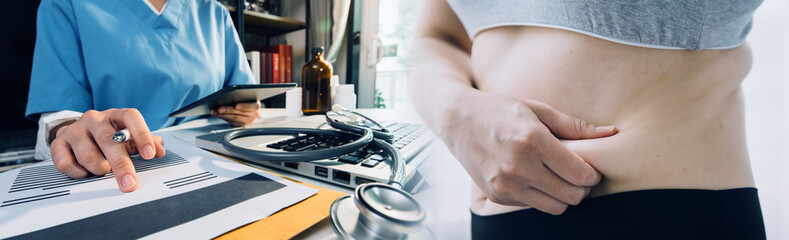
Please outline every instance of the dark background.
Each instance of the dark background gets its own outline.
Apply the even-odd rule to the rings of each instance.
[[[37,128],[37,122],[26,119],[24,115],[27,99],[34,46],[35,42],[36,10],[41,0],[17,0],[3,2],[4,7],[0,8],[0,66],[0,103],[2,110],[0,114],[0,152],[30,148],[34,147]]]

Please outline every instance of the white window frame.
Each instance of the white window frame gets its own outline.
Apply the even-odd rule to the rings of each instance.
[[[380,50],[381,42],[378,36],[379,8],[379,0],[362,0],[360,41],[359,72],[357,98],[357,106],[360,108],[374,108],[376,83],[376,65],[381,59]]]

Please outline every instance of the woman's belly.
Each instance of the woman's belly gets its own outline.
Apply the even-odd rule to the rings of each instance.
[[[597,125],[614,125],[620,130],[618,134],[608,138],[577,140],[564,140],[565,145],[602,173],[604,177],[600,184],[593,188],[590,197],[640,189],[683,188],[708,189],[723,189],[753,186],[744,135],[743,104],[740,83],[751,67],[751,53],[747,45],[728,50],[706,50],[695,52],[680,50],[660,50],[623,45],[568,31],[534,27],[502,27],[484,31],[477,36],[473,44],[472,55],[473,80],[477,88],[482,91],[544,102],[558,110]],[[519,209],[501,206],[489,201],[475,188],[472,210],[479,214],[492,214]]]

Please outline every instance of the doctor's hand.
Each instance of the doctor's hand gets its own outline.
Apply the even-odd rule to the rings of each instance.
[[[259,101],[252,102],[238,103],[234,105],[228,106],[222,106],[215,109],[211,109],[210,113],[211,115],[222,119],[226,121],[235,127],[245,126],[252,123],[259,115],[258,109],[259,110],[261,106]]]
[[[581,139],[607,137],[616,134],[617,130],[612,126],[598,127],[558,111],[544,103],[477,91],[475,90],[453,104],[459,106],[447,117],[440,128],[442,137],[453,154],[460,162],[480,189],[490,201],[498,204],[516,206],[530,206],[547,213],[557,215],[563,213],[569,205],[577,205],[601,179],[602,175],[576,154],[560,143],[559,139]]]
[[[137,187],[137,178],[135,169],[129,155],[139,153],[145,159],[159,158],[165,155],[162,138],[151,134],[145,122],[143,117],[137,109],[110,109],[105,111],[99,111],[91,110],[84,113],[79,120],[67,125],[60,125],[56,130],[56,135],[50,146],[51,155],[55,166],[59,171],[73,178],[83,178],[91,174],[100,176],[108,173],[112,170],[120,190],[124,192],[134,191]],[[113,142],[113,134],[127,127],[132,135],[132,140],[122,143]]]

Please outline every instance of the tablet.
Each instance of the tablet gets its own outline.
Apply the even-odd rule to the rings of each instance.
[[[209,95],[169,114],[170,117],[181,117],[199,115],[209,114],[210,109],[214,109],[220,106],[234,105],[235,103],[259,101],[285,92],[296,87],[296,83],[283,83],[279,84],[257,84],[231,85]]]

